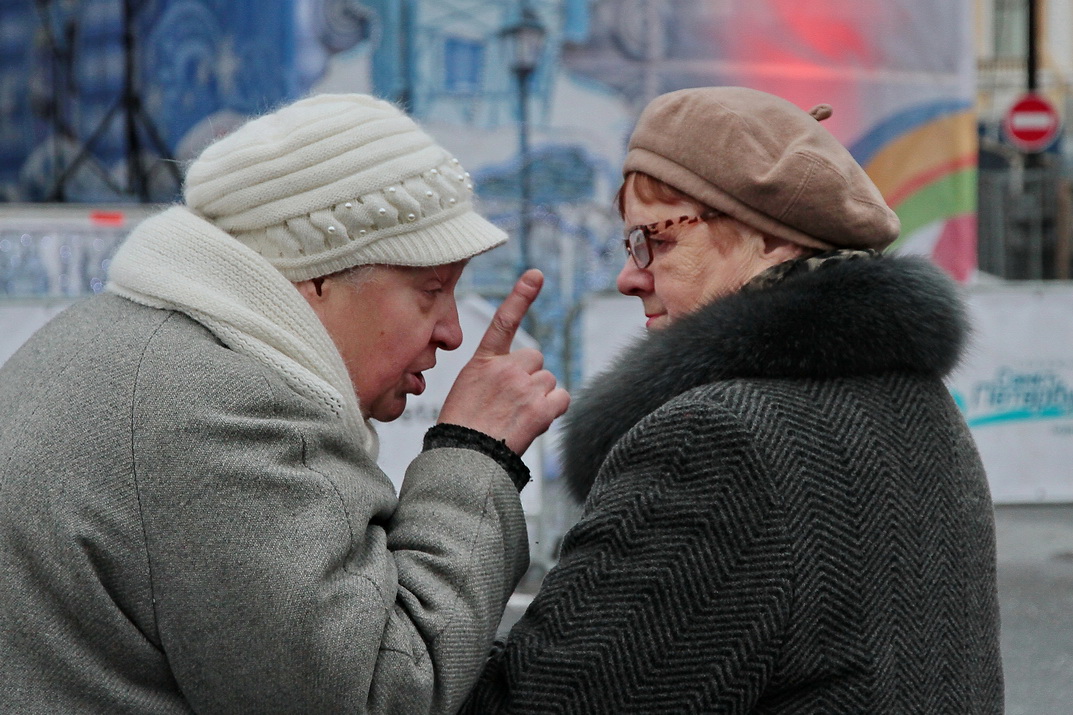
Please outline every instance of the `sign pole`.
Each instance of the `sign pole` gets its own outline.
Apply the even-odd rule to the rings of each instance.
[[[1035,94],[1038,87],[1037,81],[1038,65],[1038,46],[1037,42],[1038,30],[1038,0],[1027,0],[1027,31],[1026,86],[1028,94]],[[1042,158],[1038,151],[1029,150],[1025,158],[1025,167],[1029,169],[1039,169],[1042,165]]]
[[[1038,0],[1027,0],[1027,38],[1026,85],[1028,93],[1033,93],[1037,90],[1038,52],[1037,40],[1038,12]]]

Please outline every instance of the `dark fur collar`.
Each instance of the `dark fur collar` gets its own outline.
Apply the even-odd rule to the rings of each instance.
[[[820,378],[906,371],[943,377],[955,367],[967,338],[968,322],[956,285],[929,262],[919,257],[885,257],[832,263],[816,271],[793,275],[760,290],[742,291],[716,301],[660,331],[649,333],[623,352],[617,360],[578,395],[564,420],[563,468],[568,487],[580,502],[586,497],[599,468],[613,445],[642,418],[686,390],[717,380],[743,377]]]

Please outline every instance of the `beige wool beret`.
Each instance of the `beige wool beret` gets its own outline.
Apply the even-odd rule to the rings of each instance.
[[[820,106],[812,114],[777,96],[742,87],[710,87],[679,90],[656,97],[643,111],[631,136],[622,173],[643,172],[668,184],[706,204],[764,232],[806,246],[818,248],[887,248],[897,237],[901,228],[898,217],[887,205],[877,187],[851,155],[817,120],[830,115],[830,107]]]

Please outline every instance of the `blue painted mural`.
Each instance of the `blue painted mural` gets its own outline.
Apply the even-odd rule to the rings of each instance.
[[[65,2],[42,0],[0,4],[0,199],[11,201],[166,201],[177,197],[179,171],[173,162],[189,159],[211,140],[244,119],[302,95],[320,78],[331,56],[369,38],[372,22],[367,8],[354,0],[92,0]],[[138,163],[131,161],[133,145]]]

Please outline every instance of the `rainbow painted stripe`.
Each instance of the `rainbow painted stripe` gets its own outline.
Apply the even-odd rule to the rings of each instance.
[[[875,182],[902,222],[902,233],[896,245],[909,239],[918,231],[939,221],[954,221],[960,225],[975,217],[978,144],[975,112],[970,102],[961,100],[934,102],[910,108],[884,120],[849,149]]]

